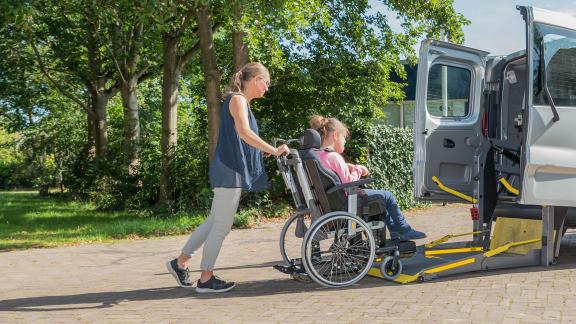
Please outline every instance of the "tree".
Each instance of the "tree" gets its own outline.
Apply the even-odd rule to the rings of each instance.
[[[196,28],[192,27],[196,13],[196,8],[181,4],[173,4],[170,0],[165,3],[158,3],[163,8],[156,8],[162,13],[161,22],[163,49],[163,56],[162,60],[163,68],[162,95],[162,131],[161,146],[162,156],[159,195],[159,202],[165,202],[173,199],[172,179],[171,168],[175,159],[177,142],[177,125],[178,89],[183,68],[198,50],[200,46],[195,37]]]
[[[217,65],[215,47],[213,37],[213,24],[212,20],[213,14],[211,10],[208,6],[202,6],[196,10],[196,19],[198,27],[198,33],[201,55],[202,70],[204,78],[205,92],[208,115],[208,156],[211,161],[215,151],[218,134],[218,129],[220,121],[219,110],[222,96],[220,88],[220,84],[221,80],[220,75],[221,73]]]
[[[329,23],[323,20],[312,24],[304,32],[306,40],[300,48],[284,51],[285,68],[276,72],[277,85],[271,88],[270,94],[261,102],[260,117],[267,121],[263,128],[264,133],[296,136],[307,124],[307,119],[315,113],[338,117],[347,123],[352,129],[351,155],[358,156],[366,133],[366,126],[381,113],[380,108],[390,101],[403,99],[403,84],[390,81],[392,71],[402,76],[405,72],[401,62],[405,59],[414,63],[416,57],[412,46],[421,36],[438,37],[442,31],[447,31],[452,40],[462,42],[461,25],[467,22],[462,16],[454,12],[451,1],[384,1],[402,21],[403,31],[394,31],[387,22],[387,17],[380,13],[370,13],[368,1],[348,0],[331,0],[324,2]]]
[[[248,36],[247,32],[244,29],[243,23],[244,11],[244,4],[239,0],[233,2],[233,15],[232,36],[233,52],[232,54],[234,70],[233,71],[234,73],[240,70],[244,65],[248,63],[249,59],[249,51],[248,44],[246,40]]]
[[[117,70],[117,75],[122,101],[124,117],[124,153],[125,167],[129,175],[136,175],[140,164],[139,156],[140,150],[140,121],[138,105],[137,88],[138,84],[158,72],[160,64],[156,63],[160,58],[155,53],[157,49],[156,40],[157,35],[152,28],[152,18],[146,14],[146,7],[142,7],[131,1],[112,1],[105,6],[106,10],[100,13],[107,23],[112,57]]]
[[[106,31],[103,27],[96,1],[80,2],[73,0],[54,2],[39,1],[36,8],[43,8],[34,10],[28,23],[24,28],[27,33],[27,39],[35,54],[39,68],[52,85],[86,111],[87,115],[88,136],[87,143],[89,155],[93,154],[97,157],[104,157],[107,151],[108,141],[106,112],[108,101],[115,95],[120,87],[115,78],[115,68],[106,49]],[[78,84],[84,84],[84,91],[77,88]],[[70,91],[62,85],[66,85],[75,90]],[[86,100],[84,94],[88,95]]]

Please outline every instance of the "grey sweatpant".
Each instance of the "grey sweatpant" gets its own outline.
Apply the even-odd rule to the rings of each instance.
[[[212,271],[221,248],[223,240],[230,231],[238,206],[242,190],[241,188],[222,188],[218,187],[213,189],[214,195],[209,216],[204,223],[199,226],[190,236],[187,242],[182,249],[182,254],[191,256],[204,243],[203,254],[200,269],[204,271]]]

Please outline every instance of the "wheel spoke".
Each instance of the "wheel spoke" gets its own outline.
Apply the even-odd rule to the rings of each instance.
[[[305,259],[305,266],[314,281],[329,286],[346,286],[354,283],[361,279],[369,269],[371,260],[374,255],[374,242],[371,230],[361,221],[354,217],[346,215],[337,215],[327,218],[319,224],[310,229],[314,231],[307,236]],[[353,232],[348,231],[351,226],[355,227]]]

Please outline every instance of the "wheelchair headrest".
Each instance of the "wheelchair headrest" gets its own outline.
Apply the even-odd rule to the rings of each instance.
[[[320,148],[321,144],[321,137],[319,133],[316,130],[312,129],[307,129],[304,134],[301,138],[301,145],[302,143],[301,149],[307,149],[316,148],[316,149]]]

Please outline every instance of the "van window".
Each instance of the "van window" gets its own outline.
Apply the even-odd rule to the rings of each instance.
[[[546,69],[546,82],[552,98],[556,106],[576,106],[576,32],[571,30],[544,24],[535,24],[534,36],[533,59],[533,80],[534,84],[533,88],[534,92],[533,100],[535,105],[549,105],[543,89],[543,84],[544,80],[541,76],[542,70],[540,66],[541,62],[544,62]],[[544,56],[542,60],[541,53],[542,47],[544,51]]]
[[[427,109],[429,114],[433,116],[450,118],[451,117],[466,117],[469,113],[469,103],[471,76],[470,70],[464,68],[439,64],[431,66],[428,77],[427,102]]]

